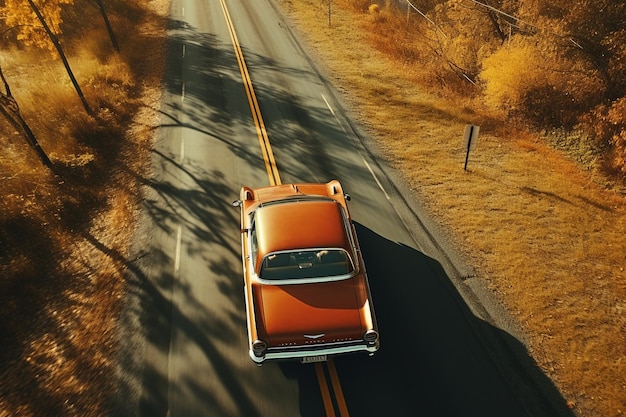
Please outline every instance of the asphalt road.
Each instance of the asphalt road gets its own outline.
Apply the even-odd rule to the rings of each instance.
[[[158,140],[153,151],[153,171],[142,176],[147,191],[133,256],[128,261],[130,287],[120,337],[119,391],[113,406],[115,416],[342,416],[570,416],[557,391],[528,357],[522,344],[508,332],[492,326],[489,306],[481,306],[481,297],[464,266],[452,256],[399,180],[374,157],[366,138],[350,120],[336,94],[302,48],[270,0],[172,0],[166,78]],[[282,182],[322,182],[336,178],[353,198],[350,204],[368,270],[381,334],[381,350],[373,357],[362,355],[339,357],[333,361],[341,389],[332,388],[332,409],[325,408],[317,371],[323,369],[334,387],[330,368],[292,363],[254,365],[247,354],[238,211],[230,206],[242,185],[256,187],[270,184],[229,26],[240,43]]]

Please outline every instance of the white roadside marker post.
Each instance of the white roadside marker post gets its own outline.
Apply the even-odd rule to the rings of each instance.
[[[465,128],[463,139],[463,145],[466,150],[466,155],[464,167],[465,172],[467,169],[468,162],[470,150],[474,149],[476,145],[477,140],[480,127],[475,125],[471,125],[467,124]]]

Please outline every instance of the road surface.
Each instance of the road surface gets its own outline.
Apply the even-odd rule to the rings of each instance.
[[[133,257],[129,261],[129,291],[121,334],[120,387],[113,414],[144,417],[234,416],[316,416],[505,416],[570,415],[552,385],[532,364],[518,340],[484,320],[488,316],[463,280],[469,273],[449,255],[411,197],[375,157],[337,99],[337,94],[316,68],[271,0],[173,0],[171,6],[167,70],[158,139],[153,151],[153,171],[142,176],[147,191]],[[373,357],[362,355],[338,357],[325,364],[269,363],[259,368],[248,358],[247,349],[238,213],[230,204],[243,184],[254,187],[280,182],[324,182],[337,178],[352,197],[351,206],[369,275],[381,336],[381,350]]]

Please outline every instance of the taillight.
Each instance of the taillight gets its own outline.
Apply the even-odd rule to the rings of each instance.
[[[375,345],[378,340],[378,336],[379,338],[378,332],[374,330],[368,330],[363,336],[363,340],[369,345]]]
[[[255,340],[252,344],[252,350],[253,352],[256,357],[262,357],[267,349],[267,343],[261,340]]]

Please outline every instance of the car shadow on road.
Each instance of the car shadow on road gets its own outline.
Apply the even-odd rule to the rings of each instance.
[[[541,370],[530,356],[522,343],[506,332],[476,317],[455,288],[439,262],[408,246],[388,240],[361,224],[355,224],[367,268],[381,336],[381,350],[371,358],[364,355],[346,355],[335,359],[350,414],[356,416],[371,416],[390,415],[511,417],[516,416],[574,417],[574,415],[553,383]],[[307,416],[307,401],[303,399],[302,416]],[[302,380],[303,388],[311,389],[309,381]]]

